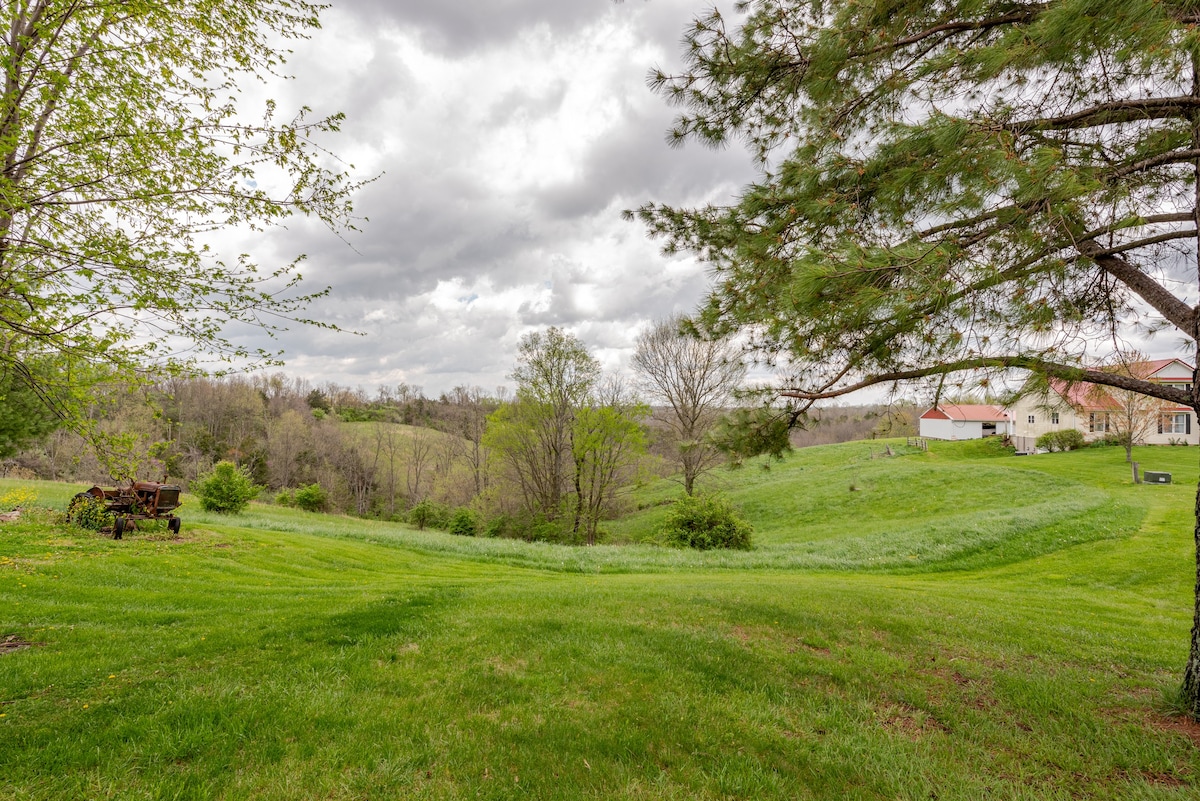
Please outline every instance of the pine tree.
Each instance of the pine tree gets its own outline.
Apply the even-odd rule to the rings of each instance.
[[[680,75],[652,74],[652,85],[683,109],[672,137],[719,146],[742,139],[760,167],[761,177],[730,205],[685,209],[649,204],[636,213],[672,249],[691,249],[710,261],[717,279],[698,323],[712,337],[743,331],[760,359],[788,366],[775,389],[794,415],[812,403],[867,387],[919,379],[988,382],[1013,370],[1131,390],[1200,412],[1200,379],[1187,389],[1156,385],[1134,375],[1091,369],[1109,344],[1149,329],[1171,329],[1190,342],[1191,356],[1200,363],[1200,313],[1192,302],[1200,288],[1200,6],[1191,0],[898,0],[813,2],[754,0],[741,24],[730,29],[717,11],[697,19],[686,35],[687,68]],[[1200,718],[1200,580],[1183,693],[1192,714]],[[1200,578],[1200,515],[1195,530]]]

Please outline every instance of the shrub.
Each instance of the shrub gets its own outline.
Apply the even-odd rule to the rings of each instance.
[[[426,498],[413,506],[408,512],[408,522],[422,530],[427,527],[445,529],[449,521],[449,512],[444,506]]]
[[[752,526],[740,518],[728,501],[717,496],[688,496],[678,501],[668,513],[660,534],[670,545],[700,549],[725,548],[747,550],[751,547]]]
[[[108,512],[104,501],[88,493],[79,493],[70,501],[67,511],[67,520],[82,528],[98,531],[112,527],[114,520],[114,516]]]
[[[449,521],[448,526],[449,533],[462,536],[475,536],[478,529],[478,523],[475,514],[469,509],[465,507],[460,507],[454,512]]]
[[[325,510],[328,500],[327,494],[319,483],[313,483],[294,490],[294,505],[303,510],[310,512],[320,512]]]
[[[1081,448],[1086,444],[1082,433],[1076,429],[1065,429],[1059,431],[1049,432],[1038,437],[1035,443],[1037,448],[1051,452],[1060,451],[1069,451]]]
[[[491,538],[515,538],[516,535],[513,530],[513,521],[511,517],[507,515],[501,514],[488,520],[483,529],[483,536]]]
[[[276,505],[287,507],[291,507],[295,505],[295,491],[288,489],[282,489],[275,497],[274,501]]]
[[[1124,447],[1129,436],[1125,434],[1107,434],[1099,438],[1093,440],[1087,444],[1087,447]]]
[[[1068,451],[1080,449],[1086,444],[1082,433],[1076,429],[1067,429],[1059,432],[1062,450]]]
[[[230,461],[221,461],[214,466],[211,472],[198,478],[192,489],[199,496],[202,508],[207,511],[222,513],[238,513],[244,510],[248,504],[257,494],[258,490],[245,470]]]

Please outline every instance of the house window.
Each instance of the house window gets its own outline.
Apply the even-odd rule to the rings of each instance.
[[[1167,413],[1162,415],[1160,419],[1160,433],[1165,434],[1191,434],[1190,415],[1184,411],[1177,413]]]
[[[1029,414],[1027,419],[1029,424],[1034,424],[1035,422],[1035,416],[1031,414],[1030,416]]]
[[[1051,412],[1051,423],[1054,425],[1058,425],[1060,421],[1059,420],[1059,412]]]
[[[1089,431],[1104,433],[1108,431],[1110,426],[1109,417],[1109,413],[1101,413],[1091,412],[1089,415]]]

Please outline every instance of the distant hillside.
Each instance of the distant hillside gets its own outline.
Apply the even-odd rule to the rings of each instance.
[[[922,410],[912,403],[898,403],[891,404],[874,404],[850,406],[832,406],[815,409],[802,427],[793,430],[791,440],[794,447],[803,447],[878,438],[915,436],[918,432],[917,420]]]

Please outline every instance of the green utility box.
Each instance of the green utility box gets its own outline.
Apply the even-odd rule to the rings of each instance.
[[[1143,483],[1168,484],[1172,483],[1172,474],[1167,472],[1144,471],[1143,476]]]

